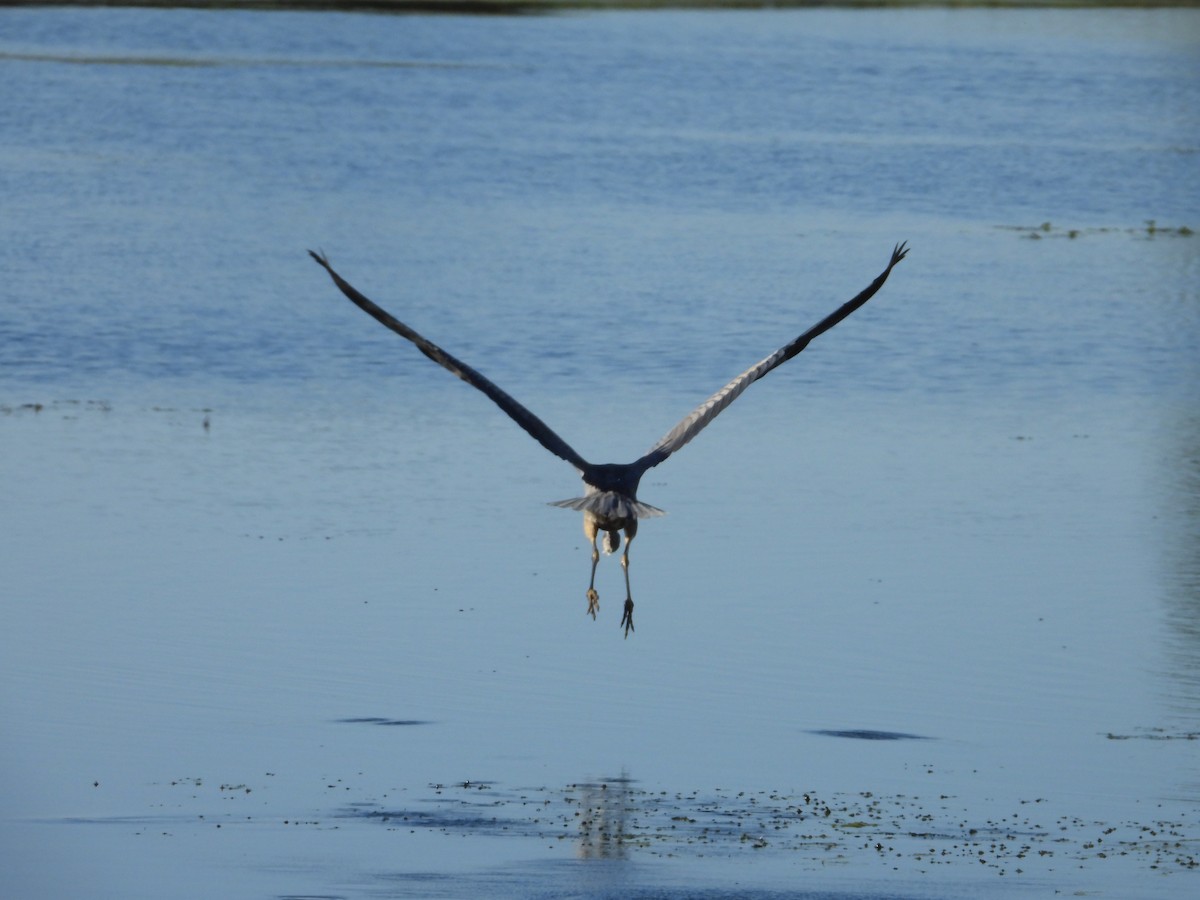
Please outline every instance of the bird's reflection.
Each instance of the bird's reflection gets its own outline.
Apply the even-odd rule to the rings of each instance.
[[[584,859],[624,859],[627,854],[627,819],[631,812],[631,778],[623,771],[618,777],[576,783],[573,787],[571,800],[578,804],[577,815],[579,824],[578,857]]]

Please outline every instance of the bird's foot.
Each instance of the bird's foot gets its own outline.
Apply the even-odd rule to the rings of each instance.
[[[629,634],[634,628],[632,617],[634,605],[632,599],[628,597],[625,602],[623,616],[620,625],[624,627],[625,631],[624,635],[626,639]]]
[[[595,621],[599,608],[599,597],[594,588],[589,588],[587,592],[588,607],[587,612]]]

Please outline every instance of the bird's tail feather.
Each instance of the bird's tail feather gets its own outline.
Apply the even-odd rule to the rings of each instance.
[[[614,492],[599,492],[591,495],[552,502],[548,505],[580,511],[588,511],[605,518],[623,518],[634,517],[639,519],[666,515],[665,511],[653,506]]]

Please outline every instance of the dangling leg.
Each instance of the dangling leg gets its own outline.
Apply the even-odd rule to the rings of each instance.
[[[585,534],[592,546],[592,560],[591,575],[587,592],[588,608],[587,612],[595,620],[599,606],[599,597],[594,587],[595,574],[600,554],[597,543],[598,529],[596,521],[591,513],[585,512],[583,525]]]
[[[631,596],[628,567],[629,563],[628,555],[631,543],[637,531],[637,522],[635,518],[625,527],[626,543],[625,550],[621,559],[621,563],[624,573],[627,592],[621,624],[625,630],[625,639],[634,629],[632,617],[634,605]]]

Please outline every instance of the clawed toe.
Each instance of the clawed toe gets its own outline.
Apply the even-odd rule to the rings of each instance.
[[[599,598],[598,594],[593,588],[589,588],[587,592],[588,607],[587,612],[595,621],[599,608]]]
[[[624,636],[627,638],[630,632],[634,630],[632,616],[634,605],[631,599],[627,597],[624,607],[623,616],[620,625],[624,627]]]

